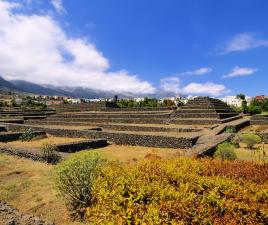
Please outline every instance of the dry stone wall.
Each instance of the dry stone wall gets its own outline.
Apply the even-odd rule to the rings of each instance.
[[[83,150],[88,149],[94,149],[104,147],[108,145],[108,144],[106,139],[96,139],[94,140],[88,140],[75,142],[62,144],[57,145],[57,150],[60,152],[72,153]]]
[[[28,125],[10,124],[6,124],[8,130],[15,131],[20,129],[24,130],[26,127],[30,127],[36,130],[43,131],[47,133],[55,136],[68,137],[83,137],[93,139],[97,139],[102,138],[106,139],[110,142],[120,145],[131,145],[135,146],[135,145],[148,147],[171,148],[180,148],[184,149],[191,148],[195,143],[199,136],[200,135],[196,134],[178,137],[165,136],[153,135],[135,134],[131,133],[109,132],[93,131],[81,130],[61,129],[51,128],[37,127]]]
[[[14,141],[18,140],[23,133],[21,132],[7,132],[3,133],[0,133],[0,142],[7,142]],[[45,135],[46,133],[42,131],[36,131],[35,134],[36,136]]]
[[[26,149],[16,148],[9,146],[5,146],[7,145],[0,144],[0,152],[3,153],[7,154],[24,158],[31,159],[31,160],[43,162],[48,163],[46,158],[40,154],[40,153],[36,151],[37,152],[32,152]],[[49,162],[49,163],[54,164],[60,161],[62,157],[59,155],[58,155],[54,157],[54,161]]]
[[[268,115],[255,115],[251,117],[250,124],[253,125],[268,125]]]

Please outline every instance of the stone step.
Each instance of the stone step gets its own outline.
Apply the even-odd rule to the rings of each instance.
[[[126,124],[128,125],[122,124],[117,124],[97,123],[91,123],[86,125],[91,126],[95,126],[95,128],[89,128],[87,129],[92,129],[101,128],[105,130],[129,131],[153,132],[176,132],[180,133],[193,132],[199,132],[203,130],[201,129],[189,127],[179,128],[167,127],[162,125],[156,126],[149,126],[151,125],[146,126],[133,124],[134,125]],[[71,122],[53,121],[53,125],[70,126],[81,126],[85,125],[84,123],[76,122]],[[51,125],[51,122],[47,121],[40,121],[39,120],[38,125]],[[33,121],[29,120],[24,123],[27,125],[36,125],[36,121]]]
[[[5,126],[0,126],[0,132],[6,132],[7,131]]]
[[[166,114],[130,114],[94,114],[72,115],[56,115],[52,117],[54,118],[80,118],[84,119],[91,118],[168,118],[170,117],[170,113]]]
[[[86,123],[96,123],[94,122],[101,123],[125,123],[148,124],[165,124],[166,122],[166,120],[162,118],[158,119],[154,118],[49,118],[45,120],[48,121],[50,121],[52,125],[53,123],[53,121],[57,121],[76,122],[84,122],[86,126]]]
[[[252,117],[251,120],[268,120],[268,118],[266,117]]]
[[[168,114],[173,111],[168,110],[170,111],[120,111],[116,112],[112,111],[108,112],[97,111],[95,112],[91,111],[81,112],[61,113],[55,115],[51,115],[53,116],[51,117],[59,115],[62,116],[82,115],[96,115],[94,114],[101,115],[135,115],[141,115],[148,114],[152,115],[159,114]]]
[[[268,120],[250,120],[250,124],[253,125],[268,125]]]
[[[208,103],[202,103],[204,104],[200,103],[189,103],[184,106],[202,106],[200,107],[207,106],[212,106],[217,107],[222,106],[220,107],[227,108],[225,107],[229,108],[229,106],[225,104],[221,103],[214,104]]]
[[[0,123],[12,123],[23,124],[24,122],[24,120],[22,119],[0,119]]]
[[[242,118],[242,116],[238,115],[235,116],[227,118],[221,120],[221,123],[225,123],[229,122]]]
[[[222,102],[222,101],[216,98],[206,97],[196,97],[196,98],[189,100],[192,101],[218,101]]]
[[[229,113],[179,113],[174,116],[177,118],[217,118],[222,119],[235,116],[238,114],[236,113],[232,113],[233,112]]]
[[[204,119],[197,118],[181,119],[181,118],[179,119],[175,118],[177,119],[173,119],[169,121],[170,124],[187,125],[206,125],[219,124],[221,123],[220,119],[206,119],[208,118]]]
[[[191,101],[186,104],[206,104],[221,105],[228,105],[226,103],[219,101],[221,102],[216,102],[202,101]]]
[[[221,101],[190,101],[186,104],[225,104],[226,106],[226,103]]]
[[[217,146],[222,143],[231,139],[232,134],[228,133],[224,133],[220,135],[205,135],[200,137],[197,141],[195,145],[190,150],[186,152],[186,155],[193,156],[201,157],[208,156],[212,156],[216,150]]]
[[[177,107],[175,106],[171,107],[145,107],[129,108],[106,108],[100,109],[100,111],[109,112],[118,112],[123,111],[121,112],[127,111],[131,111],[135,112],[135,111],[139,112],[146,111],[171,111],[177,109]]]
[[[268,120],[268,115],[255,115],[251,117],[251,120]]]
[[[233,110],[229,109],[179,109],[174,112],[175,114],[184,113],[228,113],[232,112],[233,114]]]
[[[183,106],[182,109],[193,110],[221,110],[225,109],[223,110],[228,110],[234,112],[234,110],[230,108],[219,107],[209,106]]]
[[[176,124],[191,125],[204,125],[219,124],[229,122],[241,118],[241,116],[237,115],[239,116],[235,116],[224,119],[220,119],[210,118],[212,119],[206,118],[175,118],[170,120],[169,122],[172,124]]]

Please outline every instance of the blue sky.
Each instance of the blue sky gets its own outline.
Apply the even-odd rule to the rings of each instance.
[[[1,1],[10,4],[20,1],[20,6],[13,6],[12,9],[2,6],[2,10],[10,11],[13,17],[17,19],[22,16],[32,22],[32,31],[37,27],[53,35],[43,40],[35,34],[36,53],[44,48],[51,49],[56,48],[58,52],[54,51],[48,52],[43,58],[52,56],[65,58],[68,62],[63,63],[63,59],[53,60],[47,64],[56,69],[51,71],[45,68],[46,74],[39,71],[32,65],[13,71],[9,68],[0,68],[0,72],[5,77],[11,79],[25,79],[40,83],[51,83],[57,85],[94,87],[101,90],[114,90],[120,92],[152,93],[160,89],[169,90],[179,93],[198,95],[211,95],[215,96],[234,95],[241,92],[251,96],[262,94],[267,94],[268,74],[268,31],[267,27],[268,15],[268,2],[264,0],[226,0],[222,1],[204,0],[145,0],[77,0],[73,1],[67,0],[44,0],[6,1]],[[37,21],[34,15],[48,20],[55,28],[46,30],[47,26]],[[2,34],[21,36],[20,32],[16,35],[8,29],[2,30]],[[20,27],[27,27],[27,22],[18,20],[16,25]],[[65,36],[60,40],[46,42],[61,34]],[[0,54],[0,60],[7,61],[8,55]],[[25,37],[26,43],[34,37]],[[13,58],[21,59],[18,52]],[[27,45],[23,44],[17,45],[23,49]],[[15,37],[13,45],[19,43]],[[9,26],[13,25],[10,17]],[[60,46],[65,40],[67,44]],[[36,65],[42,61],[35,61]],[[34,52],[28,52],[29,56]],[[105,83],[100,86],[99,82]],[[62,33],[58,34],[57,29]]]

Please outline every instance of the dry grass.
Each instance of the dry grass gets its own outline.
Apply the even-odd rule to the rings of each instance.
[[[263,132],[268,129],[268,125],[251,125],[249,126],[248,126],[241,130],[240,132]]]
[[[240,147],[235,149],[235,153],[237,154],[238,160],[249,161],[258,162],[262,161],[262,157],[263,145],[261,144],[255,146],[255,149],[251,150],[247,149],[245,144],[241,143],[240,142]],[[265,162],[268,163],[268,144],[265,144],[264,147],[264,151],[266,156],[265,158]]]
[[[160,148],[145,147],[135,146],[124,146],[114,145],[110,145],[108,146],[97,150],[97,151],[102,154],[105,158],[114,160],[118,160],[122,162],[127,163],[135,162],[139,160],[143,159],[147,156],[153,154],[158,156],[162,158],[170,158],[174,156],[183,155],[185,150],[180,149]]]
[[[86,140],[82,138],[73,138],[63,137],[47,136],[47,137],[40,139],[34,140],[27,142],[23,142],[19,140],[10,142],[8,142],[8,145],[10,145],[14,147],[29,148],[38,148],[42,146],[42,144],[46,143],[55,144],[60,144],[72,142]]]
[[[22,212],[36,215],[46,220],[53,221],[59,225],[77,225],[81,223],[73,222],[68,216],[68,212],[63,202],[58,198],[53,186],[52,172],[53,166],[41,163],[6,155],[0,154],[0,199],[6,201],[17,208]]]

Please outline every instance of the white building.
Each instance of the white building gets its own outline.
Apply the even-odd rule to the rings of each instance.
[[[74,104],[80,104],[81,103],[81,99],[77,98],[71,98],[67,100],[69,103]]]
[[[226,96],[222,98],[221,99],[221,100],[229,105],[237,107],[241,107],[242,105],[242,100],[238,98],[235,96]],[[245,97],[247,98],[245,98],[248,103],[251,101],[251,97],[247,96]]]

